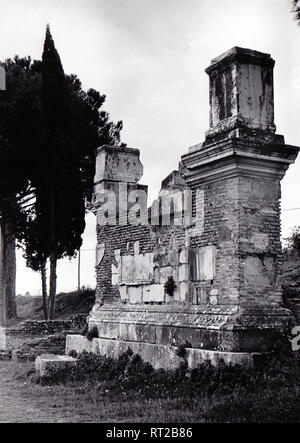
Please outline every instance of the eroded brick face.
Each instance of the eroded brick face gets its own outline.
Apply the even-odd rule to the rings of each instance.
[[[101,262],[97,267],[97,295],[107,301],[120,299],[118,280],[112,281],[112,265],[118,266],[114,252],[119,250],[121,256],[134,256],[134,243],[139,242],[139,254],[154,254],[154,268],[149,270],[153,283],[165,284],[169,276],[173,276],[176,285],[180,287],[180,282],[189,281],[188,296],[180,300],[188,304],[209,304],[211,295],[213,304],[275,304],[281,301],[281,292],[278,283],[278,269],[281,258],[280,227],[280,182],[248,177],[234,177],[229,179],[208,183],[201,187],[203,194],[203,215],[204,223],[199,222],[189,227],[166,226],[162,227],[149,226],[98,226],[98,244],[105,244],[105,252]],[[211,279],[205,279],[205,275],[197,275],[195,252],[209,246],[215,247],[215,262]],[[164,302],[180,301],[175,298],[166,297]],[[186,259],[182,256],[186,253]]]
[[[106,185],[111,192],[118,192],[118,185],[125,182],[129,189],[143,191],[147,197],[147,186],[138,184],[143,169],[138,150],[103,148],[99,151],[95,188],[95,213],[98,219],[97,234],[98,241],[96,270],[97,276],[97,303],[91,314],[90,325],[96,325],[102,339],[139,342],[171,346],[187,341],[195,348],[240,352],[272,350],[278,333],[289,329],[292,319],[291,313],[282,307],[282,294],[279,282],[281,259],[280,226],[280,183],[289,165],[295,161],[299,148],[284,144],[284,137],[275,133],[273,94],[273,73],[274,61],[269,55],[236,47],[213,60],[206,72],[210,75],[210,127],[203,142],[192,147],[181,158],[178,171],[174,171],[164,180],[157,200],[149,212],[149,223],[134,226],[129,224],[122,226],[117,221],[125,198],[117,196],[116,224],[104,226],[99,223],[100,194]],[[177,192],[193,196],[190,207],[192,218],[184,218],[184,224],[176,225],[177,203],[172,205],[170,225],[164,223],[166,212],[163,199],[173,197]],[[158,209],[157,223],[153,223],[150,215],[153,208]],[[135,202],[127,200],[128,215]]]

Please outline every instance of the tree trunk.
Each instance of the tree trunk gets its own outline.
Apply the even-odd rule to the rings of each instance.
[[[56,200],[55,189],[52,185],[51,194],[51,198],[50,217],[51,223],[50,227],[51,231],[51,247],[52,251],[50,257],[50,278],[49,301],[49,311],[50,319],[54,321],[55,315],[55,309],[56,283],[57,279],[56,272],[57,261],[56,250],[56,240],[55,217],[55,206]]]
[[[3,275],[4,284],[6,313],[6,317],[8,320],[17,319],[16,290],[16,238],[15,234],[16,230],[16,198],[14,194],[8,200],[5,210],[3,210],[2,217],[3,259],[4,264],[3,265],[4,277]]]
[[[44,319],[47,320],[49,319],[49,310],[48,303],[47,284],[46,265],[46,261],[44,261],[41,266],[41,272],[42,288],[43,308],[44,315]]]
[[[52,253],[50,257],[50,292],[49,297],[50,307],[49,305],[50,313],[50,319],[53,320],[55,319],[56,289],[56,282],[57,278],[56,274],[57,260],[55,253]]]
[[[0,327],[6,327],[6,292],[5,287],[6,289],[5,280],[5,269],[4,264],[5,266],[4,255],[4,242],[3,227],[2,220],[0,217]]]
[[[6,291],[6,310],[8,319],[17,319],[16,290],[16,262],[15,237],[15,233],[11,231],[9,226],[6,227],[10,230],[5,236],[6,245],[5,250],[5,269]]]

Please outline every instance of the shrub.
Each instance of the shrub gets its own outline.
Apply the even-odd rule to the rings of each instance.
[[[96,396],[108,390],[117,399],[121,398],[119,394],[147,399],[181,399],[182,404],[192,404],[193,399],[205,398],[209,397],[213,403],[207,414],[203,412],[205,420],[210,421],[224,420],[229,421],[231,416],[244,417],[251,421],[267,420],[267,408],[271,408],[274,417],[279,417],[280,411],[286,407],[288,394],[292,396],[288,412],[295,414],[295,405],[299,403],[300,365],[300,358],[297,353],[287,352],[275,352],[265,356],[259,367],[253,369],[249,369],[236,365],[226,365],[222,360],[218,367],[213,367],[208,360],[194,369],[188,370],[186,359],[177,370],[154,370],[150,364],[143,361],[139,355],[133,354],[130,348],[117,360],[106,358],[85,352],[79,355],[76,366],[68,369],[52,370],[48,377],[36,381],[43,384],[54,384],[79,381]],[[249,406],[249,402],[262,405],[254,413]],[[283,416],[288,417],[287,410]]]
[[[186,341],[178,346],[175,351],[176,355],[182,358],[185,358],[186,356],[186,348],[192,348],[192,344],[190,342]]]
[[[72,350],[69,352],[69,356],[75,358],[79,357],[78,356],[78,352],[76,350]]]
[[[174,292],[176,288],[176,285],[174,281],[173,276],[170,276],[164,285],[165,292],[169,295],[172,296],[174,295]]]
[[[87,335],[88,331],[88,324],[86,323],[80,332],[80,335],[85,336]]]
[[[99,335],[97,326],[93,326],[90,330],[88,330],[86,334],[86,338],[90,341],[91,341],[95,338],[99,338]]]

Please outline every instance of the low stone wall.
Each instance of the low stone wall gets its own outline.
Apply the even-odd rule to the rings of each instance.
[[[79,354],[85,351],[94,354],[116,359],[130,348],[135,354],[139,354],[144,361],[150,363],[154,369],[177,369],[184,360],[176,354],[176,347],[146,343],[144,343],[96,338],[91,341],[80,335],[67,335],[66,340],[66,355],[68,356],[71,351],[75,351]],[[237,353],[231,352],[211,351],[198,349],[186,348],[186,359],[190,369],[197,368],[198,365],[210,359],[212,366],[217,366],[222,359],[227,364],[239,364],[248,368],[253,367],[254,363],[253,358],[254,354],[248,353]]]
[[[50,335],[66,331],[80,330],[85,324],[86,320],[86,315],[79,315],[81,314],[72,316],[69,320],[27,320],[18,324],[16,327],[9,327],[9,336],[33,336],[40,335],[38,336]]]
[[[86,323],[86,315],[74,315],[68,320],[55,320],[51,321],[37,320],[27,320],[14,327],[0,328],[0,351],[7,356],[9,355],[12,359],[26,359],[33,360],[39,355],[47,353],[58,354],[64,354],[65,348],[66,334],[72,334],[79,333]]]

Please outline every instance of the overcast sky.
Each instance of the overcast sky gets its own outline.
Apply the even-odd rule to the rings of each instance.
[[[203,141],[205,132],[208,128],[208,78],[204,71],[211,59],[236,45],[270,53],[275,60],[275,121],[278,133],[285,135],[286,143],[300,145],[299,123],[300,87],[300,29],[292,18],[290,0],[9,0],[0,0],[1,25],[0,30],[0,60],[17,55],[41,59],[46,23],[50,22],[52,34],[66,73],[77,73],[85,88],[93,87],[107,96],[105,107],[114,121],[122,120],[124,124],[122,139],[129,146],[141,149],[141,159],[144,165],[144,176],[140,182],[149,185],[150,201],[156,196],[161,182],[172,170],[177,169],[180,156],[185,153],[190,145]],[[94,215],[89,215],[82,255],[82,284],[95,285],[94,268],[95,226]],[[290,168],[282,184],[282,209],[299,207],[300,159]],[[39,276],[26,269],[19,253],[17,276],[17,292],[39,293],[40,287]],[[58,266],[58,291],[74,289],[77,283],[76,263],[63,263]],[[282,212],[283,238],[288,235],[292,227],[300,223],[300,210]]]

